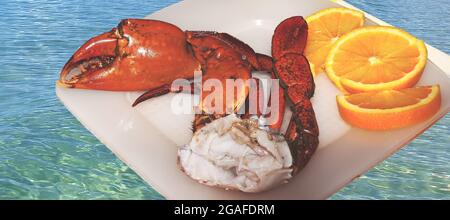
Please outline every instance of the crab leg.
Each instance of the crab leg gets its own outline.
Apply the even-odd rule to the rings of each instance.
[[[302,169],[309,160],[317,148],[319,142],[318,138],[319,134],[319,130],[312,105],[310,101],[314,93],[315,86],[309,64],[303,53],[306,43],[308,29],[307,24],[303,18],[299,16],[295,16],[287,19],[280,23],[276,29],[272,41],[272,54],[275,60],[274,71],[275,75],[281,80],[285,94],[290,102],[293,114],[287,130],[285,136],[294,158],[294,174]]]
[[[286,19],[279,24],[275,30],[272,39],[272,55],[275,60],[277,60],[287,53],[291,53],[302,54],[306,46],[307,35],[308,33],[308,29],[306,21],[300,16],[295,16],[290,18]]]

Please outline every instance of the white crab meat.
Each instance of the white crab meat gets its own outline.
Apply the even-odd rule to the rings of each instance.
[[[255,121],[248,119],[241,119],[234,115],[230,115],[211,122],[196,132],[189,144],[180,147],[178,151],[179,163],[182,169],[187,175],[203,184],[248,192],[258,192],[267,190],[279,184],[287,182],[292,176],[292,156],[288,145],[283,136],[270,133],[264,130],[260,129]]]

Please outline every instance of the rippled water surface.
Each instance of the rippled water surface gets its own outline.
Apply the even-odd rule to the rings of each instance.
[[[54,83],[60,69],[73,51],[87,39],[116,25],[121,18],[130,17],[141,17],[178,1],[173,0],[167,1],[108,1],[108,4],[100,4],[105,1],[24,1],[2,0],[0,8],[0,38],[1,42],[0,47],[0,199],[164,199],[144,182],[94,137],[60,104],[54,93]],[[367,199],[450,198],[450,116],[448,115],[408,146],[333,196],[332,199]],[[450,5],[448,0],[422,1],[416,0],[369,0],[361,1],[351,0],[350,3],[392,24],[403,28],[443,51],[450,53]]]

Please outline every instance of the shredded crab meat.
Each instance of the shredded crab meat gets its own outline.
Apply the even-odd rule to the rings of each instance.
[[[218,119],[203,127],[195,133],[190,143],[179,148],[178,153],[180,167],[187,175],[203,184],[248,192],[258,192],[267,190],[281,183],[287,182],[292,176],[292,156],[286,141],[283,136],[276,134],[272,134],[267,131],[258,128],[257,122],[250,119],[239,119],[234,115],[230,115],[223,118]]]

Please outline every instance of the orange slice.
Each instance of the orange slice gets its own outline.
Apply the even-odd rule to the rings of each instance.
[[[331,8],[322,10],[306,18],[308,25],[308,35],[306,47],[304,53],[312,67],[311,69],[315,73],[323,72],[326,58],[332,45],[343,35],[355,29],[363,26],[364,22],[364,13],[356,10],[344,8]]]
[[[427,59],[427,52],[426,47],[423,41],[417,39],[406,32],[397,28],[381,26],[372,26],[357,29],[341,37],[334,45],[330,51],[326,61],[326,72],[328,76],[335,84],[339,89],[352,93],[371,91],[379,91],[389,89],[400,89],[414,86],[420,78],[424,69]]]
[[[337,102],[339,111],[342,118],[350,124],[356,127],[373,130],[385,130],[399,128],[407,126],[421,122],[431,117],[440,109],[441,100],[439,84],[432,86],[427,86],[403,89],[401,90],[390,90],[370,92],[348,95],[337,96]]]

